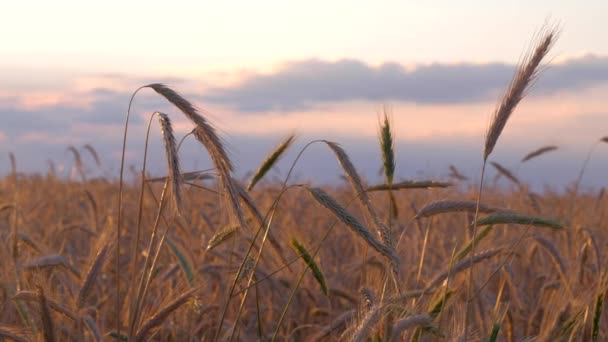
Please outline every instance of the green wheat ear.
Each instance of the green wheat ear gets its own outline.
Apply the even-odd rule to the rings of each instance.
[[[312,272],[314,277],[317,281],[321,288],[321,289],[325,296],[329,296],[329,292],[328,288],[326,284],[325,278],[320,268],[317,264],[312,256],[307,250],[302,243],[300,243],[295,237],[291,241],[292,246],[301,257]]]
[[[392,184],[394,176],[395,165],[394,150],[394,144],[392,130],[390,123],[389,116],[385,108],[383,121],[380,127],[380,131],[379,135],[382,154],[383,166],[384,171],[387,184]]]
[[[296,136],[292,134],[279,145],[273,152],[269,154],[257,170],[247,187],[247,191],[251,191],[253,188],[265,175],[276,163],[292,143]]]

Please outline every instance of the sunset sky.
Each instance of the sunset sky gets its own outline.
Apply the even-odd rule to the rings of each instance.
[[[379,150],[376,141],[378,116],[386,106],[391,111],[397,139],[397,174],[401,177],[446,177],[448,164],[454,164],[472,177],[478,177],[483,137],[490,117],[519,60],[545,21],[560,27],[561,34],[541,78],[508,123],[492,158],[517,171],[524,181],[558,187],[573,181],[589,147],[608,132],[608,41],[607,2],[513,1],[509,2],[461,1],[406,2],[402,1],[320,1],[293,2],[109,1],[94,4],[78,1],[16,1],[3,4],[0,25],[3,36],[0,51],[0,149],[1,174],[10,170],[8,152],[14,152],[20,172],[46,172],[48,158],[63,166],[66,176],[71,163],[66,147],[92,144],[105,162],[100,171],[87,161],[94,174],[114,176],[118,165],[123,123],[130,94],[141,85],[153,82],[166,83],[204,109],[229,146],[239,177],[256,168],[267,152],[289,133],[296,132],[299,142],[275,172],[282,175],[298,149],[311,139],[322,138],[341,142],[365,177],[373,180],[380,165]],[[180,136],[191,130],[191,125],[154,93],[147,91],[137,95],[128,148],[129,163],[139,165],[147,117],[156,109],[169,113]],[[300,178],[323,182],[337,178],[340,170],[327,150],[314,146],[297,169]],[[586,185],[604,186],[608,181],[608,146],[598,146],[586,177]],[[182,153],[184,169],[193,170],[210,166],[204,152],[190,140]],[[525,153],[543,145],[558,145],[560,149],[522,167],[518,161]],[[155,173],[162,173],[162,153],[155,153],[152,162]],[[157,138],[151,150],[161,152]]]

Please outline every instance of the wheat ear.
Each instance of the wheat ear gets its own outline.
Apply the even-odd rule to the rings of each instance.
[[[95,162],[98,167],[101,166],[101,161],[97,152],[93,146],[89,144],[85,144],[84,146],[83,144],[83,148],[89,152],[89,153],[93,158]]]
[[[169,182],[171,185],[171,189],[174,207],[180,213],[182,205],[181,184],[181,176],[180,167],[175,137],[173,131],[170,119],[165,113],[158,113],[158,117],[161,128],[167,161]]]
[[[510,171],[505,167],[498,163],[492,161],[491,164],[500,174],[504,176],[517,185],[521,186],[521,183],[517,177]]]
[[[344,171],[349,182],[358,198],[365,208],[372,219],[377,230],[382,238],[385,245],[392,249],[394,245],[394,240],[389,228],[381,222],[375,210],[372,205],[368,195],[364,187],[361,179],[350,159],[342,147],[336,143],[328,141],[324,141],[334,153]]]
[[[173,312],[185,303],[187,302],[197,289],[194,288],[187,291],[175,299],[164,307],[158,312],[150,317],[143,323],[141,327],[138,331],[136,335],[136,341],[145,341],[151,332],[151,330],[159,325]]]
[[[439,200],[429,203],[418,211],[415,218],[428,217],[444,213],[461,212],[475,212],[478,206],[479,212],[485,213],[502,212],[506,212],[509,210],[500,208],[488,206],[483,204],[478,204],[474,201],[452,200]]]
[[[558,149],[558,147],[553,145],[548,145],[550,146],[544,146],[530,152],[522,158],[521,163],[526,162],[532,159],[540,156],[549,152],[554,151]]]
[[[376,305],[370,309],[361,322],[357,327],[353,335],[351,340],[355,342],[361,342],[366,341],[369,334],[371,330],[380,320],[382,316],[385,311],[386,307],[382,305]]]
[[[232,215],[243,226],[247,225],[242,213],[238,199],[238,193],[235,189],[230,174],[233,170],[233,166],[223,145],[214,128],[199,112],[195,106],[177,92],[163,84],[150,84],[146,86],[151,88],[175,106],[189,119],[197,126],[193,129],[192,133],[199,142],[206,148],[217,171],[220,177],[220,184],[224,191],[228,196],[229,207]]]
[[[393,267],[395,267],[399,264],[399,260],[393,249],[381,243],[370,233],[368,229],[336,202],[333,198],[320,188],[310,188],[306,188],[317,202],[329,210],[342,222],[349,227],[375,250],[389,259],[393,263]]]
[[[247,191],[251,191],[253,188],[264,176],[276,163],[293,142],[296,137],[292,134],[286,139],[270,154],[266,158],[257,170],[253,176],[247,187]]]
[[[486,160],[492,152],[500,135],[513,111],[535,82],[539,75],[539,68],[543,60],[554,44],[558,36],[558,30],[554,27],[545,27],[540,33],[539,38],[534,49],[530,50],[523,58],[501,102],[495,111],[486,135],[483,159]]]
[[[99,250],[96,256],[94,261],[90,267],[85,277],[85,279],[79,292],[77,302],[78,307],[82,308],[91,290],[98,275],[101,271],[103,264],[105,261],[110,245],[109,241],[103,245]]]
[[[380,126],[379,138],[380,142],[385,179],[387,184],[391,184],[393,183],[395,168],[394,143],[393,134],[388,114],[386,108],[385,109],[384,116],[382,124]]]

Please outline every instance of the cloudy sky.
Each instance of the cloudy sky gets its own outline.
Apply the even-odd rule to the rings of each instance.
[[[117,169],[124,117],[131,92],[145,83],[160,82],[170,85],[202,108],[221,133],[242,176],[255,167],[270,149],[291,132],[298,134],[298,145],[274,173],[283,174],[299,148],[311,139],[322,138],[341,142],[365,177],[373,180],[380,165],[377,131],[378,115],[386,108],[391,112],[397,140],[397,174],[402,178],[447,176],[447,166],[452,163],[474,178],[480,168],[483,137],[491,115],[518,62],[545,21],[561,26],[561,34],[541,78],[510,120],[492,158],[517,171],[521,178],[540,187],[543,183],[558,187],[573,181],[590,146],[608,132],[608,41],[604,39],[608,25],[602,14],[608,13],[608,2],[511,1],[507,3],[480,1],[435,1],[430,4],[400,1],[306,1],[299,4],[282,1],[239,2],[163,1],[105,1],[98,4],[59,0],[51,2],[23,1],[4,4],[0,20],[0,30],[5,33],[0,49],[0,158],[1,174],[10,170],[9,151],[15,154],[20,171],[45,172],[51,159],[67,174],[71,164],[67,146],[93,145],[104,160],[100,170],[87,160],[93,174],[114,175]],[[187,133],[192,126],[152,92],[146,90],[136,97],[128,147],[129,163],[138,165],[148,118],[154,110],[169,112],[180,135]],[[340,171],[327,150],[314,145],[297,168],[298,178],[324,182],[335,179]],[[608,182],[608,146],[597,146],[586,179],[586,185],[603,186]],[[185,169],[201,169],[210,166],[206,155],[194,142],[186,141],[182,157]],[[522,166],[518,161],[527,152],[543,145],[559,145],[559,150]],[[163,160],[158,138],[154,138],[152,168],[160,174]]]

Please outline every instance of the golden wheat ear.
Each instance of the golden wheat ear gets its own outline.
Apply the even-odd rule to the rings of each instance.
[[[233,165],[224,146],[215,129],[200,113],[198,109],[189,101],[177,92],[163,84],[156,83],[145,86],[152,89],[176,107],[189,119],[197,126],[193,129],[192,133],[197,140],[203,145],[208,152],[215,167],[219,175],[220,185],[226,194],[232,217],[236,219],[241,226],[247,226],[238,199],[238,192],[232,179],[230,174],[233,170]]]
[[[182,203],[181,184],[181,174],[177,148],[176,146],[176,142],[171,122],[168,116],[163,113],[158,113],[158,118],[162,132],[167,163],[169,182],[171,186],[172,197],[174,206],[177,211],[181,212]]]
[[[513,111],[527,93],[538,77],[541,64],[553,46],[559,34],[557,27],[545,27],[538,36],[534,49],[530,50],[523,58],[502,100],[495,111],[486,135],[483,157],[486,161],[492,152],[497,142],[500,135]]]

